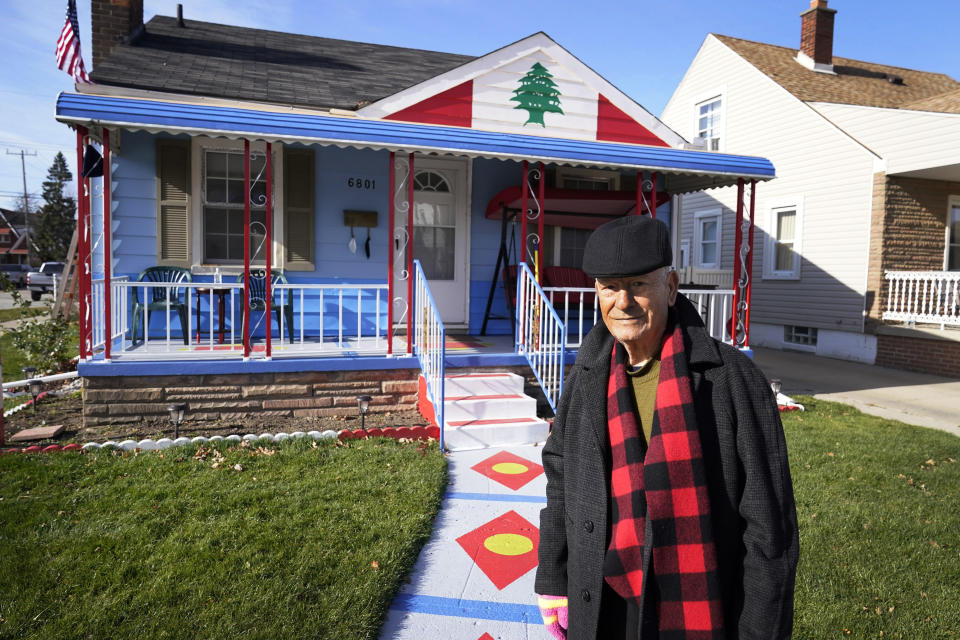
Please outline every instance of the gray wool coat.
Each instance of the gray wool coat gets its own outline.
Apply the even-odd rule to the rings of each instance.
[[[692,304],[680,294],[676,303],[683,332],[708,482],[727,637],[731,639],[779,640],[792,637],[794,583],[799,544],[796,513],[783,429],[773,395],[761,371],[739,350],[710,338]],[[611,459],[606,419],[606,397],[613,338],[601,321],[586,337],[566,382],[554,425],[542,453],[547,480],[547,506],[541,511],[539,557],[535,586],[536,593],[569,596],[569,640],[583,640],[596,638],[603,582],[602,566],[609,539],[609,486]],[[650,576],[650,548],[648,544],[643,570]],[[644,629],[643,639],[656,638],[656,630]],[[653,538],[648,519],[647,540]]]

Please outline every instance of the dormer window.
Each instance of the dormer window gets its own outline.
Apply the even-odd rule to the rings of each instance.
[[[721,129],[722,99],[719,95],[696,104],[697,122],[697,131],[696,136],[705,141],[707,150],[712,151],[720,151]]]

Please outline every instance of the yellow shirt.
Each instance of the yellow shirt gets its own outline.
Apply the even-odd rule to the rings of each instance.
[[[646,363],[636,368],[627,366],[627,374],[632,384],[634,397],[643,437],[646,443],[650,441],[652,430],[652,425],[655,409],[656,391],[660,369],[660,359],[653,358]]]

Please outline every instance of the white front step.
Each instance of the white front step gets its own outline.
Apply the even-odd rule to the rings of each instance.
[[[444,433],[446,447],[450,450],[476,449],[510,445],[544,443],[549,433],[549,423],[538,418],[514,418],[483,420],[451,423],[447,420]]]
[[[511,373],[494,373],[490,374],[469,374],[448,376],[445,380],[445,442],[449,450],[472,449],[519,444],[543,443],[549,432],[549,423],[536,417],[537,400],[524,394],[524,377]]]
[[[445,378],[445,394],[448,398],[475,395],[508,395],[524,393],[524,377],[513,373],[505,372],[504,373],[452,375]]]

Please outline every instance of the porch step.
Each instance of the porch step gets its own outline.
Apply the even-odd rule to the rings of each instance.
[[[545,441],[549,431],[549,423],[536,417],[536,400],[523,393],[524,377],[511,373],[449,375],[445,380],[445,443],[450,450],[474,449],[517,444],[530,444]]]

